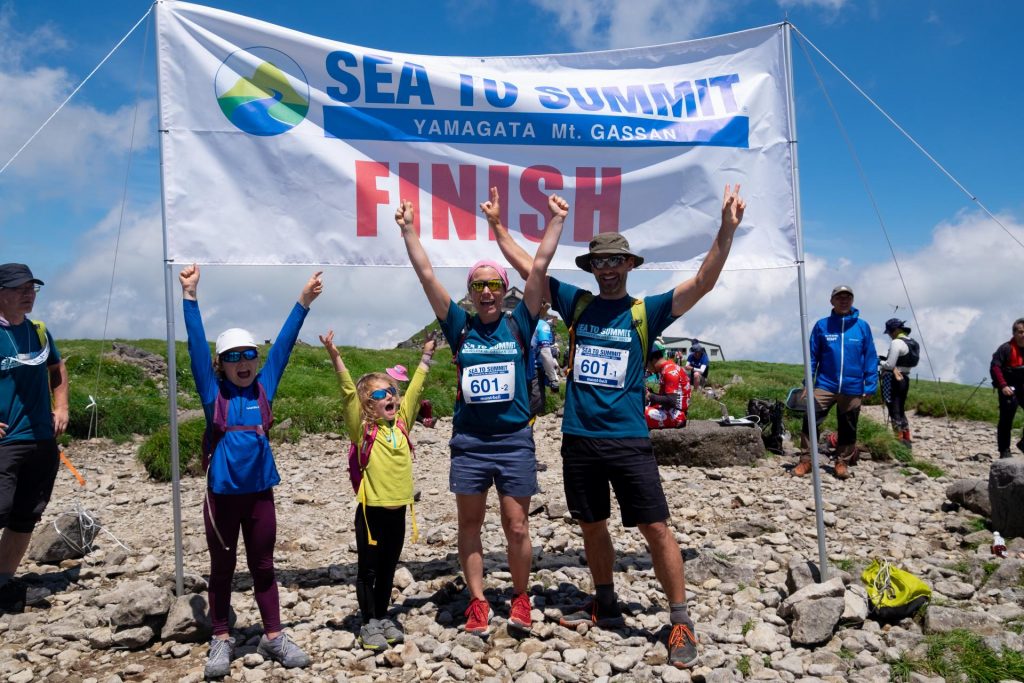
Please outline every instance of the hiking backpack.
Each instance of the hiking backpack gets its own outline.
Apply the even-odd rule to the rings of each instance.
[[[355,442],[350,442],[348,457],[348,471],[354,493],[358,493],[366,469],[369,461],[379,428],[376,422],[371,426],[364,426],[361,449]],[[395,424],[406,438],[410,449],[410,454],[415,453],[407,428],[401,419],[397,419]]]
[[[918,342],[908,337],[901,338],[906,344],[909,352],[897,360],[897,365],[908,368],[912,368],[917,366],[920,360],[920,347]]]
[[[203,458],[202,463],[204,471],[209,468],[210,460],[217,446],[226,433],[230,431],[255,431],[261,435],[267,436],[273,423],[272,408],[262,384],[258,380],[254,383],[257,389],[257,400],[261,416],[261,425],[227,425],[227,418],[229,403],[229,399],[225,394],[223,385],[219,386],[217,396],[214,403],[213,420],[208,424],[203,437],[202,446]]]
[[[759,398],[751,398],[747,405],[747,416],[756,416],[761,430],[763,442],[767,451],[779,455],[783,454],[784,431],[783,420],[783,405],[781,401]]]

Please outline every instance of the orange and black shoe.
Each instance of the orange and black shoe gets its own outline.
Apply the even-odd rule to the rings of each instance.
[[[579,611],[563,615],[559,621],[560,625],[571,628],[583,624],[609,629],[622,628],[625,624],[625,620],[617,603],[613,603],[607,607],[600,606],[596,598],[592,597]]]
[[[690,669],[698,662],[697,641],[690,626],[680,623],[672,626],[668,642],[668,664],[680,669]]]
[[[532,618],[531,614],[532,608],[529,597],[526,592],[522,592],[513,597],[510,607],[510,614],[507,625],[509,630],[516,632],[523,635],[532,635]]]
[[[469,604],[465,612],[467,620],[464,628],[465,632],[477,635],[482,637],[488,634],[490,621],[493,616],[493,611],[487,601],[483,599],[472,599]]]

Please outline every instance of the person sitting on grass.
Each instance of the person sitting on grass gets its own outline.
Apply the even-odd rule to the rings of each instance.
[[[267,356],[265,365],[259,369],[259,348],[249,330],[229,328],[216,339],[216,355],[212,362],[197,299],[200,270],[194,263],[179,272],[192,375],[206,416],[207,432],[204,441],[203,465],[208,477],[204,512],[205,532],[210,555],[209,604],[213,633],[205,671],[206,678],[221,678],[229,674],[235,642],[229,635],[229,616],[232,584],[237,558],[239,530],[243,536],[254,595],[265,628],[256,653],[287,668],[308,667],[311,658],[282,631],[279,598],[273,556],[277,527],[273,489],[280,481],[267,432],[271,420],[270,407],[308,309],[322,291],[321,271],[314,274],[306,283]]]
[[[395,621],[387,616],[393,588],[395,571],[404,545],[406,505],[412,507],[414,498],[412,463],[412,446],[409,436],[435,345],[432,334],[425,341],[419,365],[404,396],[400,396],[396,380],[388,373],[372,372],[364,375],[354,382],[334,343],[334,331],[330,330],[320,340],[329,354],[340,385],[346,429],[358,459],[359,474],[352,479],[358,502],[355,513],[355,532],[358,560],[356,592],[362,623],[358,639],[364,649],[378,651],[404,641],[404,634]],[[414,542],[416,538],[415,517],[413,513]]]
[[[672,361],[665,357],[666,349],[663,343],[656,340],[648,357],[648,369],[657,375],[659,382],[659,390],[648,392],[645,418],[649,429],[661,429],[682,427],[686,425],[688,408],[691,396],[691,387],[686,374]]]

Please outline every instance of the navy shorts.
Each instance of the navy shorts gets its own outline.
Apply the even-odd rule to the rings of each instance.
[[[528,497],[539,493],[532,426],[528,426],[516,432],[489,435],[457,431],[450,440],[451,458],[449,484],[451,493],[469,495],[486,493],[493,484],[500,495],[516,497]]]
[[[31,533],[41,518],[51,496],[59,464],[59,450],[55,439],[35,441],[0,441],[0,528],[9,528],[12,532]]]
[[[669,518],[669,509],[662,487],[657,464],[649,438],[599,439],[563,434],[561,451],[563,466],[563,481],[567,505],[573,518],[587,523],[607,520],[611,513],[609,484],[614,491],[619,505],[623,526],[628,527],[665,521]]]

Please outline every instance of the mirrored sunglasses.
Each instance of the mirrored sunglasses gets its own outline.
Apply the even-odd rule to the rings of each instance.
[[[390,386],[389,387],[376,390],[370,393],[370,398],[377,401],[381,400],[387,397],[388,395],[395,396],[397,395],[397,388]]]
[[[39,292],[42,286],[38,284],[26,284],[21,286],[15,287],[4,287],[0,288],[1,289],[6,289],[17,292],[22,293],[35,292]]]
[[[471,282],[470,285],[471,289],[476,292],[483,292],[485,288],[489,289],[493,292],[504,287],[504,282],[500,279],[491,279],[489,280],[476,280]]]
[[[236,363],[242,360],[255,360],[258,356],[258,349],[249,348],[240,351],[236,350],[222,353],[220,356],[222,362]]]
[[[622,255],[614,255],[616,256],[602,257],[592,257],[590,260],[591,267],[599,269],[608,268],[614,268],[623,264],[627,257]]]

